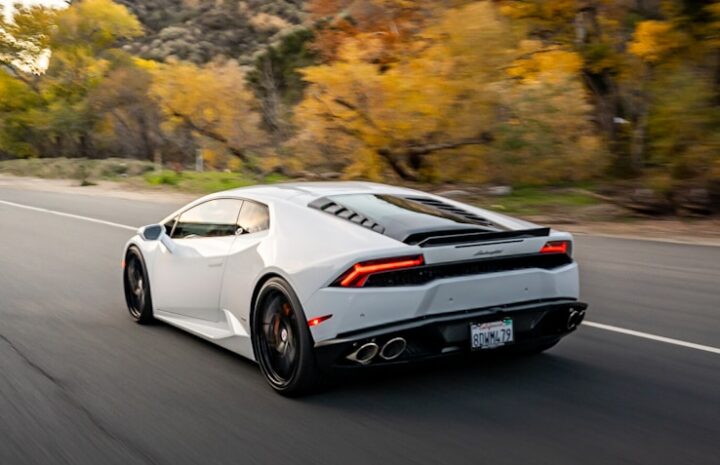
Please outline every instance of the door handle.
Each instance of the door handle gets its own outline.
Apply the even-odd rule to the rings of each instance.
[[[218,267],[222,266],[223,262],[223,258],[220,258],[216,259],[210,260],[208,266],[211,267]]]

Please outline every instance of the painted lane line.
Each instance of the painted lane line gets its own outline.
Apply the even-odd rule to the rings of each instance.
[[[651,340],[693,349],[712,353],[716,354],[720,354],[720,348],[703,345],[666,337],[627,329],[609,325],[588,321],[584,321],[581,326],[587,326],[595,328],[628,335]]]
[[[37,207],[1,200],[0,199],[0,204],[14,207],[24,209],[70,218],[94,223],[117,228],[133,231],[137,231],[137,227],[107,221],[89,217],[78,215]]]
[[[624,234],[597,233],[579,232],[572,232],[573,236],[622,240],[637,241],[660,243],[690,246],[715,247],[720,247],[720,240],[708,238],[708,240],[696,240],[698,241],[678,239],[657,237],[642,237]]]

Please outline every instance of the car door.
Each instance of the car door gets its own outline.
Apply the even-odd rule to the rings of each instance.
[[[266,268],[263,257],[263,249],[264,239],[268,237],[270,225],[270,219],[269,210],[267,206],[258,202],[246,200],[243,205],[238,220],[238,224],[241,228],[234,241],[231,248],[224,276],[224,286],[222,292],[221,308],[230,311],[243,325],[247,333],[251,333],[248,326],[249,318],[250,302],[254,284],[259,272]]]
[[[167,225],[174,247],[172,252],[162,244],[159,251],[151,280],[154,304],[157,311],[170,313],[208,321],[220,321],[219,302],[225,265],[229,251],[239,230],[237,220],[243,201],[239,199],[221,198],[207,201],[193,207],[180,214],[172,226]]]

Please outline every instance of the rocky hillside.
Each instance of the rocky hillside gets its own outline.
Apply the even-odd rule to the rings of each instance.
[[[146,35],[128,46],[128,50],[145,58],[163,60],[172,57],[197,63],[204,63],[219,55],[237,59],[242,62],[248,62],[253,53],[266,44],[273,41],[280,32],[297,25],[303,21],[303,0],[115,0],[130,9],[140,20],[145,28]]]

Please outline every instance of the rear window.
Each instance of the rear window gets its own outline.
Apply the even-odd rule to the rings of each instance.
[[[372,219],[381,224],[387,224],[402,219],[411,219],[416,220],[421,218],[425,220],[426,224],[467,224],[476,225],[480,223],[472,218],[474,215],[465,216],[461,210],[452,207],[456,213],[407,198],[390,195],[364,194],[349,194],[345,195],[335,195],[327,198],[361,215]],[[442,205],[428,198],[427,201]]]

